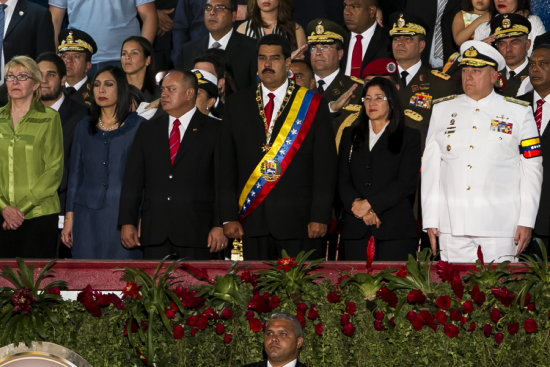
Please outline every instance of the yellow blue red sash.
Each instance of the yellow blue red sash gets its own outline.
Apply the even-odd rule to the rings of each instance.
[[[239,208],[240,206],[239,219],[241,221],[258,207],[284,174],[288,166],[298,151],[312,124],[321,99],[320,95],[300,86],[297,92],[288,114],[273,144],[269,150],[260,161],[248,179],[239,197]]]

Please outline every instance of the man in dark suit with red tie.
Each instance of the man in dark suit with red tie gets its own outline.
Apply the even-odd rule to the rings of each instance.
[[[258,44],[258,72],[261,82],[253,87],[232,95],[227,103],[223,118],[221,148],[221,177],[225,177],[221,184],[221,218],[224,225],[224,233],[231,238],[243,238],[244,259],[276,259],[285,248],[290,256],[295,256],[299,251],[316,250],[315,257],[321,257],[321,239],[326,233],[330,219],[336,179],[336,150],[329,112],[326,101],[317,93],[295,85],[294,81],[287,79],[291,63],[289,42],[283,36],[273,34],[262,37]]]
[[[161,88],[161,105],[165,113],[140,126],[129,154],[122,189],[119,216],[122,244],[127,248],[143,245],[144,259],[161,259],[167,255],[190,259],[208,259],[211,253],[226,248],[228,240],[224,237],[217,209],[217,165],[218,161],[219,121],[204,115],[196,109],[195,103],[198,86],[195,75],[186,71],[171,71],[164,77]],[[141,218],[141,236],[136,228]]]
[[[342,59],[341,65],[346,75],[360,78],[363,70],[367,64],[376,59],[391,57],[390,43],[388,35],[386,30],[379,26],[376,20],[376,13],[378,4],[378,0],[344,0],[344,19],[346,27],[350,31],[346,48],[347,51]]]

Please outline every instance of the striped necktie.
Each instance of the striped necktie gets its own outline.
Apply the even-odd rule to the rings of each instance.
[[[545,102],[545,100],[543,99],[539,99],[537,102],[537,106],[535,114],[535,120],[539,133],[541,132],[542,116],[542,107]]]
[[[180,119],[176,119],[173,124],[173,127],[170,134],[169,139],[169,144],[170,156],[171,164],[173,164],[175,160],[180,144],[180,132],[179,127],[181,124],[179,120]]]

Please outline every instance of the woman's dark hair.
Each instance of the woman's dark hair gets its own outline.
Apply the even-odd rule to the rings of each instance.
[[[127,117],[131,112],[133,100],[128,81],[123,70],[115,66],[106,66],[99,70],[94,76],[91,83],[92,87],[91,92],[92,100],[90,108],[90,112],[89,131],[92,135],[96,134],[98,130],[96,125],[101,115],[101,107],[99,107],[95,101],[94,89],[95,82],[97,78],[101,73],[108,72],[112,75],[116,83],[117,89],[117,100],[115,108],[115,113],[117,122],[121,123],[125,121]]]
[[[362,93],[363,98],[370,87],[377,86],[382,90],[386,97],[389,105],[389,122],[385,131],[388,135],[388,147],[391,152],[396,154],[400,151],[402,144],[404,124],[404,114],[403,109],[400,103],[398,92],[392,81],[381,77],[375,77],[364,86]],[[352,140],[354,148],[357,149],[368,140],[369,130],[369,119],[363,106],[359,114],[357,123],[352,132]]]
[[[524,16],[526,17],[531,14],[530,5],[531,1],[529,0],[517,0],[517,7],[515,11],[515,13],[519,13]],[[495,0],[491,0],[493,1],[490,1],[490,11],[492,16],[498,14],[498,11],[495,5]]]
[[[292,51],[298,48],[296,37],[296,23],[294,20],[294,11],[295,9],[293,0],[279,0],[279,5],[277,11],[277,22],[276,27],[278,33],[285,36],[289,40]],[[252,31],[254,38],[261,38],[261,33],[260,31],[262,27],[267,26],[261,18],[261,11],[257,4],[257,0],[248,0],[247,11],[247,16],[250,21],[250,28]]]
[[[156,71],[156,68],[154,62],[154,50],[152,45],[149,40],[143,37],[139,36],[130,36],[123,41],[121,48],[121,52],[122,54],[122,49],[127,42],[133,41],[139,44],[143,52],[144,58],[150,57],[150,62],[145,71],[145,75],[141,91],[149,94],[152,96],[156,95],[157,91],[157,87],[154,76]]]

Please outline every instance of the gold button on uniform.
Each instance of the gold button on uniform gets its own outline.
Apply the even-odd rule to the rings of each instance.
[[[475,110],[475,112],[479,112],[480,111],[477,107]]]
[[[472,146],[471,144],[469,147],[470,150],[473,150],[474,148],[473,144]]]
[[[467,166],[468,169],[471,169],[472,167],[469,163]]]
[[[473,130],[477,130],[477,126],[474,125],[473,128]]]
[[[451,146],[449,145],[447,145],[447,151],[451,151]]]
[[[470,186],[467,186],[466,190],[468,191],[472,188]]]

